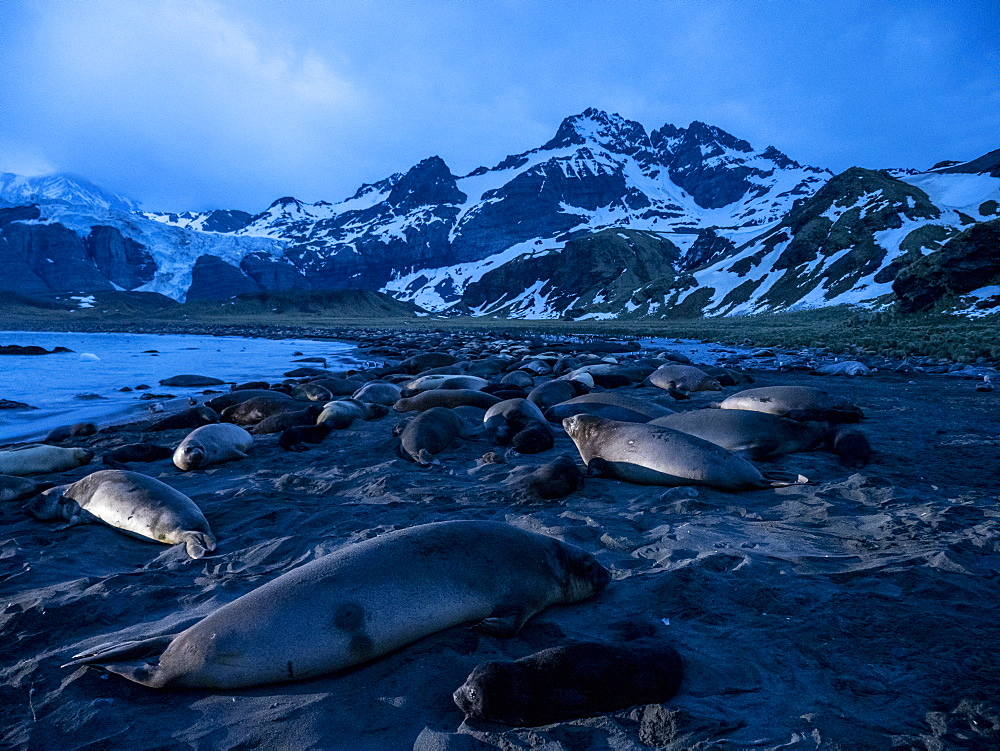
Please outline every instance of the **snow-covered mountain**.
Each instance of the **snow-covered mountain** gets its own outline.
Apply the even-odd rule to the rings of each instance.
[[[132,212],[138,210],[140,204],[127,197],[109,192],[81,177],[69,174],[56,174],[38,177],[26,177],[10,173],[0,173],[0,206],[15,206],[29,204],[43,204],[54,203],[92,208],[96,210],[112,210],[124,212]]]
[[[616,114],[590,109],[564,120],[544,145],[457,177],[437,155],[359,190],[343,201],[308,203],[286,196],[255,216],[239,211],[167,213],[138,211],[135,205],[87,183],[56,175],[47,186],[5,175],[0,200],[8,206],[38,202],[37,217],[23,208],[0,210],[0,285],[24,285],[32,290],[85,291],[96,285],[161,292],[179,300],[223,299],[246,292],[291,289],[377,289],[432,311],[548,318],[591,318],[739,314],[848,303],[879,305],[896,302],[915,310],[946,303],[979,311],[991,309],[994,280],[991,226],[1000,218],[1000,150],[966,163],[941,162],[928,171],[850,169],[840,174],[799,164],[773,147],[759,149],[720,129],[697,121],[684,128],[668,124],[651,131]],[[52,273],[46,243],[75,248],[66,272]],[[927,259],[948,257],[977,273],[960,278]],[[37,237],[66,230],[78,239]]]

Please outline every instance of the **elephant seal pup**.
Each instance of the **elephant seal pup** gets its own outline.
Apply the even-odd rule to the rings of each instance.
[[[279,447],[289,451],[305,451],[309,450],[305,443],[320,444],[333,429],[330,424],[321,423],[316,425],[306,426],[296,426],[283,431],[279,437]]]
[[[0,474],[19,476],[60,472],[70,470],[89,463],[93,458],[93,451],[81,448],[66,448],[41,444],[32,444],[26,446],[8,450],[0,451]]]
[[[442,407],[435,407],[424,411],[408,422],[400,433],[400,453],[404,458],[408,458],[422,466],[441,463],[434,455],[441,453],[462,436],[463,424],[461,418],[450,409]]]
[[[221,416],[223,422],[239,425],[254,425],[269,416],[283,412],[296,411],[302,408],[303,402],[291,398],[283,395],[270,395],[254,397],[246,401],[228,407],[222,411]]]
[[[649,424],[677,430],[703,439],[734,452],[745,452],[750,459],[760,459],[816,449],[820,448],[828,438],[829,429],[826,423],[794,421],[768,413],[745,410],[700,409],[671,415],[653,420]]]
[[[184,544],[190,558],[198,559],[216,548],[216,540],[202,512],[190,498],[155,478],[139,473],[114,469],[97,471],[74,483],[44,491],[39,498],[25,506],[28,512],[42,520],[65,519],[72,524],[99,521],[136,537],[171,544]]]
[[[250,432],[256,435],[278,433],[297,426],[310,425],[315,425],[318,417],[323,411],[323,406],[312,404],[302,410],[289,412],[283,412],[267,417],[255,425]]]
[[[335,397],[327,388],[315,383],[305,383],[291,389],[291,396],[296,399],[311,401],[329,402]]]
[[[168,447],[150,443],[134,443],[125,445],[103,455],[102,462],[106,467],[125,470],[129,469],[126,462],[150,462],[172,457],[174,450]]]
[[[551,407],[544,415],[551,422],[558,423],[568,417],[578,414],[590,414],[617,421],[643,423],[661,417],[674,414],[673,410],[647,400],[603,392],[599,392],[576,397]]]
[[[460,389],[437,389],[419,393],[413,397],[403,398],[397,401],[393,408],[399,412],[422,411],[436,407],[454,408],[460,406],[473,406],[487,409],[501,402],[499,398],[478,390]]]
[[[350,398],[329,402],[324,405],[323,409],[315,420],[316,424],[326,424],[335,429],[347,429],[356,419],[371,420],[384,416],[389,413],[389,408],[380,404],[364,402]]]
[[[510,441],[513,450],[522,454],[534,454],[543,452],[553,448],[555,440],[552,430],[546,422],[535,420],[530,420],[519,430],[512,437]]]
[[[185,471],[202,468],[214,464],[246,458],[247,454],[253,443],[253,438],[250,433],[238,426],[225,423],[218,423],[197,428],[186,436],[174,451],[173,462],[178,469]]]
[[[562,455],[551,461],[532,470],[522,477],[515,480],[514,485],[524,492],[545,500],[555,500],[565,497],[583,486],[584,475],[574,460],[570,456]]]
[[[533,403],[524,398],[515,398],[500,402],[490,407],[486,412],[483,418],[486,435],[492,442],[502,445],[509,444],[514,435],[532,423],[545,423],[545,418],[541,410]]]
[[[5,502],[21,500],[31,497],[46,489],[53,487],[53,483],[42,483],[11,475],[0,475],[0,502]]]
[[[831,450],[839,457],[842,464],[849,467],[858,468],[866,466],[871,462],[874,452],[865,434],[854,428],[848,428],[843,425],[833,431],[831,442]]]
[[[701,485],[732,491],[785,486],[807,482],[806,478],[776,472],[762,473],[751,463],[708,441],[679,431],[652,425],[614,421],[587,414],[578,414],[563,420],[563,426],[576,445],[584,462],[602,475],[639,484],[668,486]]]
[[[488,380],[474,376],[462,375],[423,375],[403,385],[402,396],[407,397],[426,391],[436,389],[460,389],[481,390],[489,384]]]
[[[43,442],[47,444],[60,443],[73,437],[82,437],[94,435],[97,431],[97,425],[87,422],[82,422],[71,425],[58,427],[52,430],[45,438]]]
[[[649,375],[649,380],[653,385],[673,393],[677,391],[684,393],[699,391],[719,391],[723,388],[717,380],[702,370],[693,366],[669,363],[661,366]]]
[[[214,410],[220,414],[228,407],[248,401],[253,398],[260,397],[269,397],[291,399],[290,395],[275,390],[267,389],[246,389],[244,390],[236,390],[229,393],[220,395],[204,402],[204,406]]]
[[[147,428],[148,431],[159,431],[175,429],[189,429],[220,422],[219,415],[214,410],[204,406],[197,406],[173,414],[158,421]]]
[[[723,409],[738,409],[765,412],[800,420],[824,421],[838,423],[851,423],[860,421],[863,417],[863,412],[859,407],[817,388],[806,386],[797,386],[785,385],[749,389],[732,394],[718,405]]]
[[[368,403],[379,404],[390,407],[402,397],[400,386],[391,383],[380,381],[367,383],[352,393],[351,398],[360,401]]]
[[[500,661],[483,663],[475,668],[463,685],[454,692],[453,699],[467,717],[519,727],[533,727],[620,710],[635,705],[664,703],[675,695],[681,682],[683,671],[680,655],[671,646],[656,642],[620,644],[584,643],[549,648],[512,662]]]
[[[470,621],[487,634],[507,637],[516,634],[528,619],[550,605],[575,603],[598,594],[610,581],[610,574],[588,553],[558,540],[495,521],[448,521],[415,526],[344,546],[337,551],[286,573],[227,604],[179,634],[104,646],[78,656],[67,665],[97,664],[132,681],[155,688],[182,687],[232,689],[321,676],[370,661],[441,630]],[[157,665],[142,660],[161,651]]]

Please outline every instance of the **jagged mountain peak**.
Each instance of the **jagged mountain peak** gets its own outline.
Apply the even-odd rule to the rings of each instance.
[[[975,159],[965,162],[948,161],[940,162],[931,168],[930,172],[947,173],[987,174],[993,177],[1000,177],[1000,148]]]
[[[463,203],[468,197],[457,187],[456,178],[442,158],[436,155],[423,160],[413,167],[398,180],[392,188],[386,201],[396,209],[405,211],[427,205]]]
[[[610,113],[594,108],[588,108],[581,113],[565,118],[560,125],[554,137],[542,147],[543,151],[574,145],[583,145],[589,142],[597,143],[612,151],[620,153],[631,153],[638,149],[650,147],[649,138],[644,127],[640,123],[627,119],[616,113]]]
[[[12,205],[28,203],[55,203],[84,206],[100,210],[109,210],[125,212],[138,211],[140,203],[128,197],[107,190],[80,176],[70,173],[57,173],[33,177],[29,177],[8,173],[0,173],[0,202]]]

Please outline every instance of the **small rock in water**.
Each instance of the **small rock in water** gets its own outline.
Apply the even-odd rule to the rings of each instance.
[[[4,399],[0,399],[0,410],[27,409],[36,409],[38,408],[21,402]]]

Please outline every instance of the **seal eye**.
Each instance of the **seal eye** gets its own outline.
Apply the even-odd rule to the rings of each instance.
[[[474,699],[477,697],[477,693],[475,689],[471,687],[469,687],[467,691],[470,699]]]

